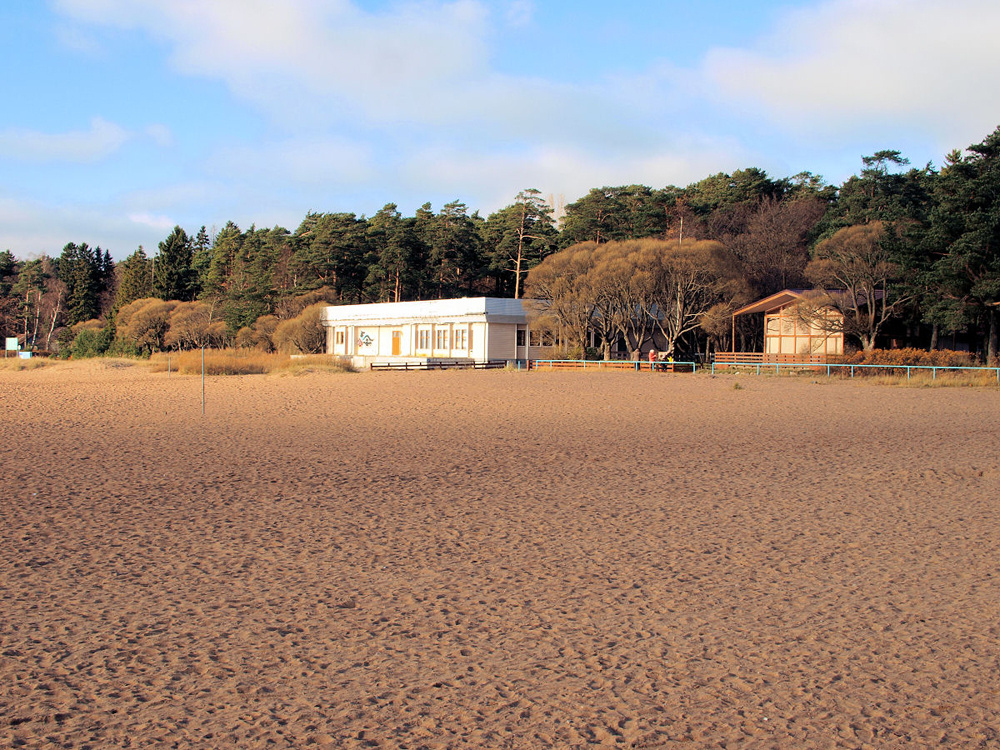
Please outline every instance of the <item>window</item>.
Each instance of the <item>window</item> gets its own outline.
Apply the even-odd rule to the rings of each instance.
[[[454,333],[454,340],[453,347],[457,350],[464,350],[468,348],[467,343],[467,331],[464,329],[456,329]]]
[[[436,343],[435,348],[441,350],[445,350],[449,348],[449,332],[447,328],[441,328],[436,330]]]
[[[345,332],[342,330],[338,330],[336,333],[336,337],[335,341],[336,345],[343,345],[345,341]]]
[[[521,347],[525,346],[526,335],[526,331],[522,329],[518,329],[516,332],[516,346]]]
[[[417,348],[420,350],[429,350],[430,348],[431,333],[429,329],[420,329],[418,332],[418,344]]]

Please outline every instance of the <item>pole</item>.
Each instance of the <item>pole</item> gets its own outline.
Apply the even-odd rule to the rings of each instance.
[[[205,414],[205,350],[203,345],[201,351],[202,377],[202,411],[203,417]]]

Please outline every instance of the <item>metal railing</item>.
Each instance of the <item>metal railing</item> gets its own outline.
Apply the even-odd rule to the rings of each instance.
[[[861,373],[872,370],[905,371],[907,380],[910,380],[912,371],[931,371],[932,380],[936,380],[938,371],[971,371],[995,374],[998,385],[1000,385],[1000,367],[972,366],[907,365],[895,364],[846,364],[802,362],[781,362],[735,361],[727,360],[718,364],[725,367],[736,367],[755,368],[758,376],[762,369],[774,368],[775,374],[780,374],[781,370],[808,369],[815,371],[825,370],[827,376],[831,376],[836,370],[848,370],[851,378],[855,377],[856,371]],[[715,373],[716,362],[712,361],[711,372]]]
[[[656,362],[625,360],[527,360],[526,369],[531,370],[550,369],[592,369],[658,372],[696,372],[697,364],[692,361],[654,361]],[[520,361],[517,368],[520,369]]]

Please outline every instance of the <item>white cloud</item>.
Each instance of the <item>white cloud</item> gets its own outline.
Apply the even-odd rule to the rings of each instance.
[[[518,28],[529,26],[533,20],[535,9],[535,4],[533,0],[510,0],[505,11],[505,16],[507,23],[513,27]]]
[[[684,185],[742,162],[747,154],[735,141],[692,136],[675,141],[671,146],[647,151],[642,149],[616,153],[613,157],[570,146],[551,144],[490,154],[447,147],[430,148],[415,154],[402,168],[402,176],[409,191],[429,190],[446,194],[460,184],[467,192],[463,199],[474,197],[479,200],[470,206],[486,214],[509,204],[520,190],[533,187],[547,195],[564,196],[567,202],[572,202],[593,188],[611,185],[643,184],[658,187],[670,184]]]
[[[142,226],[162,231],[169,231],[178,223],[173,220],[169,216],[146,213],[133,213],[128,216],[129,221]]]
[[[529,23],[534,6],[530,0],[510,0],[491,13],[484,0],[416,0],[394,4],[388,12],[365,12],[350,0],[201,0],[59,0],[57,7],[80,22],[141,29],[166,40],[174,67],[185,74],[222,80],[236,97],[248,102],[287,132],[309,133],[343,125],[389,131],[417,128],[451,128],[456,138],[556,138],[603,140],[618,108],[613,105],[620,93],[614,81],[578,87],[533,77],[501,75],[490,64],[499,23]]]
[[[763,112],[779,125],[801,132],[829,133],[875,127],[887,123],[920,129],[952,144],[979,140],[1000,122],[1000,110],[992,93],[1000,86],[1000,46],[996,42],[996,29],[1000,27],[1000,5],[993,0],[830,0],[814,7],[784,14],[772,33],[752,49],[716,49],[706,57],[703,73],[720,97]]]
[[[78,27],[73,27],[61,24],[54,29],[54,35],[59,44],[66,48],[90,57],[96,57],[101,54],[102,49],[98,41],[90,34]]]
[[[12,128],[0,131],[0,155],[8,159],[32,162],[52,162],[93,163],[101,160],[114,153],[131,137],[130,133],[114,123],[95,116],[91,121],[89,130],[53,134],[24,129]]]
[[[152,140],[155,145],[162,148],[166,148],[174,145],[174,137],[170,128],[163,124],[151,124],[145,128],[145,134]]]
[[[238,95],[287,123],[306,115],[336,120],[345,114],[389,121],[444,107],[486,68],[487,9],[477,0],[430,0],[400,4],[387,13],[366,13],[347,0],[215,0],[211,3],[193,0],[59,0],[56,7],[79,21],[146,30],[171,44],[173,64],[183,73],[220,78]],[[312,106],[315,96],[323,99],[319,106]]]
[[[26,259],[47,254],[51,256],[58,255],[67,242],[84,242],[107,249],[118,259],[124,258],[141,243],[154,248],[162,231],[138,225],[123,214],[103,206],[65,205],[28,200],[0,192],[0,248],[9,249],[19,258]]]
[[[366,144],[333,137],[301,139],[225,148],[210,160],[210,169],[223,177],[261,180],[275,185],[290,182],[300,185],[324,185],[332,183],[363,183],[374,177],[370,147]]]

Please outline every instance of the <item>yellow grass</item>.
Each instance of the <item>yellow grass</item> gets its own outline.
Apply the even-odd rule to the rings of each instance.
[[[18,357],[9,357],[0,358],[0,369],[7,370],[34,370],[45,366],[51,364],[51,360],[47,358],[40,358],[36,357],[29,359],[21,359]]]
[[[913,373],[908,380],[905,374],[900,375],[892,374],[865,376],[854,379],[866,384],[898,386],[916,388],[980,387],[998,387],[996,373],[961,371],[952,372],[946,371],[937,373],[936,377],[924,372]]]
[[[834,368],[828,377],[824,368],[816,367],[783,367],[776,373],[773,367],[763,368],[757,376],[753,368],[729,368],[717,370],[715,376],[734,375],[775,378],[809,378],[818,383],[829,381],[848,380],[867,385],[877,385],[916,388],[987,387],[998,387],[996,370],[939,370],[935,377],[930,370],[913,370],[908,379],[904,369],[894,372],[888,369],[884,370],[858,369],[852,377],[848,368]]]
[[[317,355],[294,357],[287,354],[269,353],[247,349],[236,349],[216,350],[205,350],[204,366],[206,375],[288,374],[295,375],[318,371],[348,372],[352,369],[343,362],[326,355]],[[202,373],[202,350],[154,354],[148,363],[153,372],[174,372],[193,375]]]

